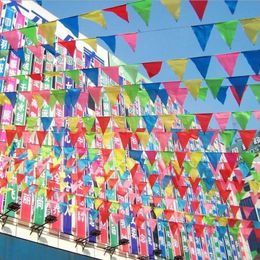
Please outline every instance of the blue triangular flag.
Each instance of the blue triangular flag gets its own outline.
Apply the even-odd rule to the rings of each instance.
[[[18,93],[14,92],[5,92],[5,96],[9,99],[13,107],[15,107],[17,97],[16,94]]]
[[[65,96],[65,101],[66,105],[70,107],[70,105],[75,106],[78,100],[80,93],[80,89],[78,88],[71,88],[73,89],[68,89]]]
[[[191,59],[196,66],[203,78],[206,78],[207,73],[211,58],[211,56],[203,56],[205,57],[201,57],[191,58]]]
[[[166,90],[164,89],[159,89],[158,94],[158,95],[160,98],[162,102],[165,106],[167,106],[168,100],[168,94]]]
[[[204,133],[203,131],[199,131],[198,136],[199,134],[199,138],[201,141],[204,149],[206,150],[212,139],[215,133],[214,131],[208,131]]]
[[[248,63],[251,67],[255,74],[259,74],[260,68],[260,50],[254,50],[252,51],[247,51],[243,52],[244,55],[247,60]]]
[[[217,226],[216,228],[219,235],[219,239],[222,239],[224,236],[227,230],[227,227],[225,226]]]
[[[178,206],[179,206],[179,210],[183,211],[181,210],[183,210],[185,205],[186,205],[187,200],[181,199],[182,198],[177,198]]]
[[[61,148],[62,147],[57,146],[53,146],[53,151],[56,158],[59,159],[60,156],[62,151]]]
[[[62,138],[65,134],[65,128],[63,127],[61,127],[59,133],[56,128],[55,126],[52,132],[54,138],[56,142],[60,145],[61,145],[61,142]]]
[[[143,118],[146,124],[147,129],[150,134],[153,129],[157,121],[158,116],[156,115],[144,115]]]
[[[96,220],[97,216],[98,218],[99,211],[92,209],[91,208],[90,213],[91,215],[93,220]]]
[[[237,94],[240,99],[242,98],[244,92],[247,85],[248,80],[249,76],[239,76],[235,77],[228,77],[228,78],[230,82],[234,88]]]
[[[115,53],[116,43],[116,39],[115,35],[111,35],[113,36],[105,36],[99,37],[100,39],[104,41],[111,50],[114,54]]]
[[[227,205],[225,204],[217,204],[218,209],[220,217],[221,216],[224,214],[224,213],[227,207]]]
[[[133,217],[132,216],[124,215],[124,219],[126,227],[130,225],[132,221]]]
[[[129,157],[139,162],[141,159],[143,152],[144,151],[138,150],[129,150]]]
[[[43,126],[43,130],[46,131],[48,130],[52,122],[53,118],[51,117],[41,117],[41,122]]]
[[[187,234],[191,231],[193,226],[192,223],[184,223],[185,225],[186,230]]]
[[[11,49],[11,50],[20,60],[21,64],[25,63],[25,57],[23,48],[18,48],[17,50]]]
[[[90,68],[86,69],[82,69],[82,72],[91,80],[94,85],[95,83],[95,86],[98,86],[99,70],[98,68]]]
[[[75,150],[75,148],[73,147],[64,147],[64,153],[66,157],[65,156],[66,160],[69,160],[72,156]]]
[[[208,24],[204,25],[192,26],[192,29],[203,51],[205,50],[206,46],[214,24]]]
[[[71,17],[65,18],[58,20],[68,29],[77,37],[78,37],[79,31],[78,16],[75,16]]]
[[[229,9],[232,14],[234,14],[237,4],[238,0],[226,0],[223,2],[225,2]]]
[[[150,98],[154,103],[157,96],[159,91],[160,83],[142,83],[142,85],[148,94]]]
[[[165,175],[162,181],[163,187],[164,188],[166,188],[171,180],[172,180],[172,176],[166,175]]]
[[[52,54],[53,56],[58,57],[60,54],[56,52],[55,48],[52,46],[48,44],[42,44],[42,47],[46,48],[44,49],[46,50]]]
[[[88,164],[88,160],[86,159],[82,159],[78,160],[78,167],[81,172]]]
[[[219,103],[220,101],[223,105],[225,102],[227,94],[228,86],[221,86],[217,95],[217,99],[219,100]]]
[[[217,167],[221,157],[222,153],[218,152],[206,152],[206,154],[211,164],[216,171],[216,169]]]
[[[213,185],[214,185],[215,181],[215,179],[213,178],[203,178],[203,181],[206,187],[207,191],[210,191],[211,190]]]

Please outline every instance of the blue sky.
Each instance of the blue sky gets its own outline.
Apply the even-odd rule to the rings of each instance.
[[[231,49],[227,45],[221,37],[216,28],[213,28],[205,52],[202,51],[192,30],[190,25],[195,25],[220,22],[256,17],[260,16],[260,1],[238,0],[235,14],[231,14],[224,0],[210,0],[207,7],[202,21],[199,20],[195,12],[188,1],[182,1],[180,18],[177,23],[167,10],[166,10],[159,0],[153,1],[149,26],[147,27],[143,21],[132,8],[128,5],[129,23],[128,23],[111,13],[105,13],[105,17],[107,22],[107,30],[94,23],[80,19],[80,31],[89,37],[112,35],[123,33],[139,31],[136,52],[133,52],[123,40],[117,40],[117,46],[115,55],[128,64],[132,64],[153,61],[195,57],[244,51],[254,50],[259,49],[260,43],[260,36],[255,46],[250,42],[239,24]],[[239,107],[229,89],[226,101],[223,106],[219,101],[213,99],[209,92],[206,101],[195,100],[189,95],[185,103],[185,108],[192,113],[205,112],[238,111],[244,111],[259,110],[259,106],[250,89],[247,89],[242,101],[241,106]],[[89,0],[43,0],[43,7],[57,16],[61,18],[67,17],[114,6],[127,3],[127,1]],[[240,55],[233,76],[248,75],[254,74],[242,55]],[[226,73],[215,59],[213,57],[208,71],[207,78],[222,77],[227,77]],[[157,76],[153,78],[153,81],[170,81],[177,80],[176,76],[168,66],[164,64],[161,71]],[[190,79],[201,78],[201,76],[193,63],[190,60],[184,79]],[[248,127],[256,126],[256,121],[252,118]],[[229,81],[225,80],[222,85],[230,85]],[[249,83],[256,83],[250,80]]]

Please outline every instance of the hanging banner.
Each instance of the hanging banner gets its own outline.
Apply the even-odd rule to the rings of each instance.
[[[28,222],[31,222],[32,203],[32,194],[30,194],[27,192],[22,192],[21,201],[20,214],[21,220]]]

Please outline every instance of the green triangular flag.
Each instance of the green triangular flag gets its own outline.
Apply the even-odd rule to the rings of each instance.
[[[173,153],[169,151],[162,151],[164,152],[160,152],[160,154],[163,160],[166,167],[168,166],[170,161],[171,161]]]
[[[148,26],[149,22],[151,9],[152,3],[152,1],[150,0],[145,0],[136,2],[130,4],[141,17],[143,19],[147,26]]]
[[[41,150],[40,148],[40,153],[42,157],[41,159],[45,159],[49,157],[51,153],[52,149],[52,146],[42,145]]]
[[[232,112],[232,115],[236,120],[242,129],[245,130],[249,120],[251,117],[252,112],[248,111],[250,112]]]
[[[139,90],[138,95],[140,102],[141,106],[144,107],[148,104],[149,104],[150,98],[148,94],[145,90]]]
[[[36,124],[37,126],[38,117],[27,117],[27,120],[26,125],[27,129],[31,131],[35,130]]]
[[[204,88],[200,88],[198,98],[204,101],[206,100],[207,96],[208,88],[206,87],[202,87]]]
[[[34,43],[32,44],[38,45],[38,41],[37,34],[36,26],[29,26],[31,27],[20,28],[19,31],[23,34],[29,39]]]
[[[122,74],[124,75],[126,80],[132,83],[136,83],[137,76],[138,72],[139,65],[122,65],[124,66],[120,66],[120,70],[122,70]]]
[[[251,84],[248,86],[252,89],[251,90],[253,93],[257,101],[260,103],[260,84]]]
[[[137,128],[139,124],[140,118],[140,116],[131,116],[129,117],[130,116],[126,117],[126,120],[129,125],[130,128],[133,133],[135,133]]]
[[[49,105],[51,109],[53,109],[55,105],[57,100],[55,96],[52,94],[51,93],[50,98],[48,104]]]
[[[244,162],[245,162],[249,169],[250,169],[252,165],[252,161],[253,162],[255,157],[255,153],[247,152],[249,151],[243,151],[245,152],[241,152],[240,154]]]
[[[97,198],[100,192],[100,188],[96,187],[94,187],[95,198],[96,196]]]
[[[193,167],[191,164],[192,163],[188,161],[184,161],[183,164],[183,166],[186,172],[189,174]]]
[[[206,82],[214,98],[216,98],[218,94],[220,88],[223,81],[223,78],[214,78],[212,79],[205,79]]]
[[[182,115],[177,115],[177,116],[181,121],[183,125],[185,128],[186,129],[190,129],[192,122],[194,122],[194,115],[190,114],[180,114]]]
[[[80,71],[78,70],[67,70],[69,71],[64,71],[64,72],[66,76],[71,78],[76,84],[79,84],[79,75]]]
[[[84,125],[86,128],[87,132],[90,132],[93,126],[95,121],[95,117],[82,117],[82,122],[83,120]]]
[[[99,149],[95,148],[90,148],[88,149],[89,151],[89,158],[92,163],[97,157],[99,152]]]
[[[237,240],[238,238],[238,233],[240,229],[238,229],[240,228],[235,226],[233,227],[229,227],[230,232],[234,239]]]
[[[22,81],[26,79],[28,77],[25,75],[13,75],[15,76],[11,76],[16,78],[20,81]]]
[[[231,21],[220,23],[215,24],[218,30],[221,35],[222,39],[223,38],[230,48],[231,48],[232,42],[234,38],[237,29],[238,21],[236,20],[232,20],[234,21]]]
[[[260,175],[257,171],[253,170],[251,171],[250,172],[251,176],[253,176],[253,180],[257,181],[258,183],[260,180]]]
[[[90,133],[85,133],[85,138],[87,142],[89,148],[91,145],[93,140],[94,140],[96,133],[97,132],[92,132]]]
[[[226,148],[227,149],[229,149],[232,143],[234,137],[236,133],[236,130],[226,130],[222,132],[220,132],[220,134]]]
[[[140,88],[139,84],[134,84],[136,85],[127,85],[123,86],[123,87],[125,91],[129,97],[132,103],[134,102],[136,97],[138,93]]]
[[[146,165],[148,169],[148,173],[149,171],[150,173],[154,171],[154,168],[155,164],[151,165],[149,161],[150,160],[146,160],[145,165]]]
[[[240,193],[237,192],[235,195],[236,195],[237,202],[240,203],[241,199],[242,200],[246,193],[247,192],[243,191]]]
[[[215,221],[215,217],[209,215],[205,215],[203,218],[203,220],[205,223],[205,224],[209,225],[213,225]]]
[[[63,106],[64,105],[64,101],[66,93],[66,90],[64,89],[60,89],[58,90],[52,90],[52,93],[50,94],[54,95],[54,96],[56,99],[60,104],[61,105]]]

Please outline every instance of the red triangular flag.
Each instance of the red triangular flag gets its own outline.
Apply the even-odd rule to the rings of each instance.
[[[142,206],[142,204],[138,203],[140,204],[132,204],[132,207],[134,215],[137,215],[138,212]]]
[[[177,187],[177,188],[182,199],[185,195],[188,187],[186,186],[181,186]]]
[[[206,7],[207,6],[208,0],[190,0],[190,2],[197,15],[200,20],[202,20]]]
[[[232,212],[234,218],[235,217],[236,217],[238,211],[240,207],[235,205],[230,205],[230,208]]]
[[[212,117],[212,113],[205,113],[201,114],[196,114],[196,117],[199,122],[200,125],[202,130],[203,130],[204,134],[207,131],[210,121]]]
[[[256,130],[240,130],[238,131],[242,141],[246,149],[249,149],[250,145],[254,138],[256,133]]]
[[[162,64],[161,60],[160,62],[154,62],[142,63],[149,77],[151,78],[158,74],[160,72]]]
[[[59,44],[60,44],[67,49],[67,50],[71,56],[72,58],[74,55],[74,54],[76,46],[76,41],[74,40],[70,41],[60,41]]]
[[[231,170],[232,170],[236,167],[238,158],[239,157],[239,153],[225,152],[224,155],[229,165]]]
[[[101,95],[102,87],[88,87],[88,91],[91,96],[97,105],[98,106],[99,104]]]
[[[172,233],[172,236],[174,236],[176,232],[176,230],[177,230],[179,226],[177,222],[169,222],[170,229]]]
[[[119,135],[124,149],[126,148],[129,143],[130,139],[132,136],[132,132],[119,132]]]
[[[200,182],[201,178],[197,178],[193,181],[194,180],[190,177],[189,176],[189,180],[192,187],[193,192],[195,193]]]
[[[244,187],[245,181],[243,180],[239,182],[240,181],[234,180],[233,179],[233,183],[238,193],[242,193],[241,192]]]
[[[191,206],[194,212],[196,212],[196,211],[199,207],[200,206],[200,202],[198,200],[195,200],[191,201]]]
[[[239,106],[240,106],[244,93],[246,92],[247,86],[246,86],[242,95],[241,96],[240,98],[239,95],[238,95],[236,90],[235,87],[231,86],[230,87],[231,91],[233,95]]]
[[[17,130],[6,130],[6,139],[8,146],[11,145],[14,139],[17,132],[15,131]]]
[[[128,22],[129,22],[128,18],[127,5],[125,4],[123,5],[117,6],[109,8],[103,9],[103,11],[111,12],[115,14],[124,20]]]
[[[147,155],[148,159],[152,166],[154,164],[156,156],[157,156],[157,151],[145,151],[146,155]]]
[[[188,132],[179,132],[175,133],[177,134],[180,145],[181,143],[182,149],[185,149],[190,138],[190,133]]]
[[[232,170],[225,168],[224,169],[220,169],[219,171],[224,181],[227,182],[228,178],[231,176],[232,172]]]
[[[43,77],[42,78],[42,74],[37,73],[33,73],[33,74],[28,75],[32,78],[30,79],[32,79],[36,81],[42,81]]]
[[[165,209],[164,211],[164,215],[167,221],[171,221],[170,220],[174,212],[173,210]]]
[[[204,229],[204,225],[200,224],[193,224],[194,229],[198,237],[202,237]]]
[[[206,229],[207,227],[207,232],[210,237],[212,236],[215,231],[215,226],[207,226]]]
[[[105,164],[109,158],[112,151],[112,149],[108,149],[102,148],[101,151],[103,158],[103,163]]]
[[[227,200],[231,192],[231,190],[222,190],[221,192],[221,196],[222,200],[226,203]]]
[[[110,116],[101,116],[97,117],[97,119],[98,121],[103,134],[104,134],[110,121]]]
[[[187,152],[175,151],[175,153],[179,166],[182,167],[184,159],[185,159],[186,153]]]
[[[153,187],[154,183],[156,182],[158,178],[158,174],[151,174],[148,179],[151,187]]]
[[[23,174],[17,173],[16,177],[17,179],[17,183],[19,186],[25,177],[25,175]]]
[[[42,146],[42,144],[48,132],[46,131],[47,132],[43,131],[36,131],[37,136],[38,140],[40,146]]]
[[[160,202],[161,202],[162,198],[157,196],[152,196],[153,202],[155,206],[156,208]]]
[[[71,132],[70,130],[69,134],[71,143],[73,147],[74,147],[77,142],[77,141],[80,136],[82,132],[79,130],[75,132]]]

